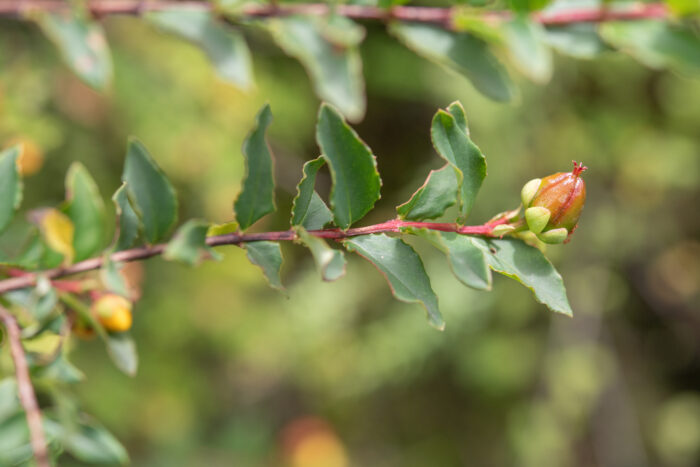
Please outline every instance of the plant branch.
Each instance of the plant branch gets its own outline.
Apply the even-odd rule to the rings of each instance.
[[[504,217],[481,225],[471,226],[463,226],[453,223],[420,222],[406,221],[396,219],[373,225],[345,230],[335,229],[311,230],[310,234],[320,238],[341,240],[345,238],[376,233],[399,233],[406,228],[422,228],[462,234],[492,236],[493,227],[508,222]],[[0,280],[0,294],[13,290],[25,288],[35,285],[38,278],[42,276],[52,280],[62,277],[99,269],[103,263],[103,257],[95,257],[77,263],[67,267],[61,267],[37,272],[25,273],[20,276]],[[213,247],[227,245],[236,245],[244,243],[260,241],[292,241],[297,239],[296,231],[291,230],[259,233],[233,233],[214,236],[206,238],[206,244]],[[166,243],[156,245],[139,247],[114,253],[110,257],[113,262],[128,262],[146,259],[163,254],[167,245]]]
[[[20,402],[25,412],[30,434],[31,445],[36,462],[39,467],[50,467],[47,445],[43,429],[40,411],[30,377],[25,353],[21,343],[21,332],[14,316],[5,308],[0,305],[0,319],[3,323],[8,337],[10,352],[14,363]]]
[[[316,16],[326,16],[332,11],[338,14],[350,18],[364,20],[396,20],[437,24],[451,29],[453,19],[460,14],[460,8],[451,8],[412,6],[396,6],[388,9],[362,5],[333,5],[322,3],[305,3],[279,4],[275,2],[267,5],[252,4],[244,6],[232,15],[244,18],[261,18],[285,16],[297,14]],[[597,22],[617,20],[633,20],[655,18],[666,18],[669,13],[665,4],[635,2],[616,6],[575,8],[559,11],[533,13],[532,18],[545,25],[560,25],[584,22]],[[146,1],[142,0],[97,0],[87,2],[86,7],[94,16],[99,17],[106,15],[140,15],[146,12],[161,11],[173,8],[189,8],[193,10],[216,11],[217,6],[209,2],[161,0]],[[70,7],[70,3],[62,0],[0,0],[0,15],[22,17],[35,11],[64,11]],[[476,14],[488,21],[498,22],[513,17],[510,11],[484,11]]]

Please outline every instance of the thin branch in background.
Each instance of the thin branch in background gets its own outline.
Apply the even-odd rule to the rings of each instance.
[[[7,334],[10,351],[14,364],[20,402],[25,411],[30,434],[31,444],[35,459],[38,467],[49,467],[50,465],[46,440],[44,434],[40,412],[33,386],[31,382],[26,357],[21,342],[21,332],[14,316],[4,307],[0,306],[0,319],[3,323]]]
[[[332,11],[345,17],[361,20],[395,20],[435,24],[452,29],[452,22],[460,10],[455,8],[412,6],[396,6],[388,9],[362,5],[331,5],[323,3],[302,3],[280,4],[274,3],[263,5],[255,4],[244,6],[235,15],[244,18],[262,18],[295,15],[326,16]],[[561,25],[574,23],[648,19],[663,19],[668,17],[669,11],[664,3],[627,2],[620,5],[612,5],[604,7],[574,7],[560,11],[534,13],[531,18],[545,25]],[[99,0],[88,2],[86,6],[93,15],[97,17],[108,15],[140,15],[146,12],[161,11],[177,7],[203,11],[216,10],[216,5],[212,2],[204,2],[161,0],[146,1],[142,0]],[[22,17],[34,11],[64,11],[70,8],[70,3],[62,0],[0,0],[0,16]],[[484,11],[472,13],[489,21],[498,22],[510,19],[513,14],[508,11]]]
[[[344,231],[336,228],[310,231],[311,235],[321,238],[336,240],[362,235],[378,233],[399,233],[405,228],[421,228],[470,235],[492,236],[494,227],[508,222],[506,218],[489,221],[483,225],[463,226],[453,223],[420,222],[404,221],[397,219],[369,226],[349,229]],[[34,273],[26,273],[20,276],[0,280],[0,294],[13,290],[34,286],[39,276],[52,280],[61,277],[87,272],[102,267],[104,259],[100,256],[82,261],[67,267],[61,267]],[[209,246],[238,245],[243,243],[259,241],[293,241],[298,237],[294,230],[268,232],[244,234],[234,233],[208,237],[205,242]],[[113,253],[110,258],[113,262],[128,262],[146,259],[163,254],[167,244],[140,247]]]

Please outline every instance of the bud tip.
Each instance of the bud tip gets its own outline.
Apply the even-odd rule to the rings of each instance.
[[[575,162],[577,161],[572,161],[574,166],[572,173],[575,177],[579,177],[582,173],[588,169],[588,167],[584,166],[582,162],[580,163]]]

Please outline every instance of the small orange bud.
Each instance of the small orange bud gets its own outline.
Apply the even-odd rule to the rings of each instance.
[[[100,297],[93,303],[92,310],[98,320],[107,331],[116,332],[123,332],[129,330],[132,324],[132,312],[131,314],[132,305],[130,301],[119,295],[108,293]]]
[[[542,179],[537,191],[526,208],[533,207],[543,207],[548,209],[551,213],[548,221],[542,232],[546,232],[554,229],[565,228],[571,234],[576,226],[585,202],[586,193],[585,184],[580,174],[588,168],[574,161],[574,168],[572,172],[553,174]]]

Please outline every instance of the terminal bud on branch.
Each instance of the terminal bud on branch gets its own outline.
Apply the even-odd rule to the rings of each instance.
[[[584,206],[586,194],[585,183],[580,175],[588,168],[574,161],[574,167],[571,172],[554,174],[541,179],[533,179],[522,188],[521,196],[525,209],[525,217],[529,230],[538,235],[539,239],[546,243],[560,243],[569,239],[575,229]]]

